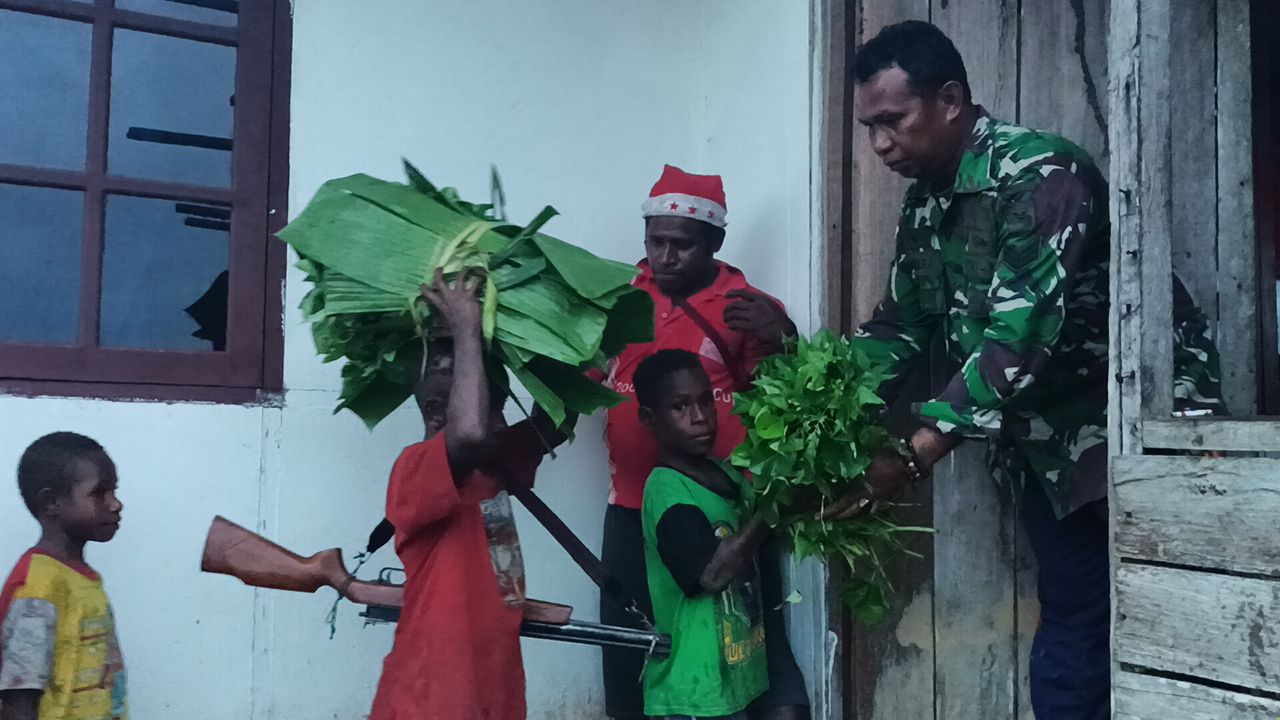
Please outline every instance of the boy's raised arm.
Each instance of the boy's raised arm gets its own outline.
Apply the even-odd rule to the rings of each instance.
[[[438,269],[432,286],[422,286],[422,294],[443,316],[453,339],[452,377],[448,408],[448,420],[444,430],[448,459],[456,480],[463,478],[483,459],[485,445],[489,434],[489,393],[481,345],[481,307],[475,293],[475,283],[471,282],[466,270],[462,271],[451,285],[444,280],[442,270]]]

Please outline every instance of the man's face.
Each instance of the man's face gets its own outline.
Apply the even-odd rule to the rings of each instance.
[[[641,418],[646,427],[655,437],[660,447],[691,456],[703,456],[710,452],[716,441],[718,425],[714,395],[706,373],[692,370],[679,370],[665,379],[661,402],[655,408],[641,408]]]
[[[659,290],[668,296],[684,296],[704,282],[714,270],[713,254],[718,248],[709,247],[707,225],[701,221],[687,218],[667,216],[656,216],[647,219],[645,234],[646,256]]]
[[[856,96],[858,122],[867,128],[873,150],[890,170],[910,179],[942,180],[958,153],[957,142],[951,122],[959,115],[959,108],[954,102],[954,91],[944,88],[929,98],[922,97],[911,90],[907,73],[897,66],[890,66],[858,86]]]
[[[74,540],[104,542],[111,540],[119,529],[123,505],[116,496],[118,482],[114,463],[104,454],[99,453],[93,456],[77,459],[70,470],[72,479],[67,492],[53,500],[48,511],[64,529],[68,536]]]

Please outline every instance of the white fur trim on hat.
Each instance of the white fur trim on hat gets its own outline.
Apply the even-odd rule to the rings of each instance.
[[[677,193],[671,193],[645,199],[642,205],[642,216],[646,218],[656,216],[670,216],[696,219],[721,228],[726,226],[726,209],[716,202],[700,197]]]

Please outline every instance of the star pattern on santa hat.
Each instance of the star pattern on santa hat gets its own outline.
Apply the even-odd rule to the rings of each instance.
[[[649,197],[642,205],[642,212],[645,218],[661,215],[683,217],[708,223],[721,228],[725,227],[726,212],[723,185],[720,176],[690,174],[667,164],[662,176],[650,192]]]

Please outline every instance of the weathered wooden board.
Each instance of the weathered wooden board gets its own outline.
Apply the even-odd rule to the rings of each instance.
[[[1023,516],[1020,510],[1014,514],[1017,518],[1015,531],[1015,608],[1016,627],[1015,688],[1015,720],[1035,720],[1031,703],[1029,673],[1029,661],[1035,635],[1040,626],[1040,605],[1038,595],[1038,566],[1023,524]]]
[[[935,470],[934,509],[934,623],[938,720],[963,720],[976,717],[1013,718],[1016,709],[1017,623],[1013,541],[1015,517],[1007,500],[1003,500],[983,463],[983,447],[971,443],[956,450]]]
[[[1215,134],[1209,131],[1216,123],[1216,90],[1214,74],[1206,70],[1214,65],[1215,45],[1206,41],[1206,34],[1214,23],[1214,2],[1171,3],[1172,14],[1169,38],[1169,70],[1176,86],[1176,111],[1170,116],[1172,202],[1170,222],[1173,267],[1207,317],[1215,324],[1218,316],[1216,263],[1204,261],[1216,252],[1216,146]]]
[[[913,538],[911,547],[926,554],[925,560],[899,558],[890,570],[900,595],[898,608],[879,626],[869,628],[852,622],[849,661],[849,686],[844,705],[845,716],[864,720],[898,720],[902,718],[934,719],[934,637],[933,633],[932,538]],[[852,233],[850,249],[853,276],[849,288],[849,317],[854,327],[869,318],[887,287],[888,270],[893,258],[897,217],[907,182],[884,167],[871,148],[866,130],[852,122]],[[856,0],[852,20],[856,25],[854,44],[860,46],[886,25],[910,19],[928,20],[930,0]],[[914,524],[933,525],[931,489],[923,488],[907,500],[912,506],[903,519]],[[854,109],[858,100],[855,87]]]
[[[815,49],[821,64],[819,150],[820,164],[818,182],[821,188],[821,216],[825,266],[821,308],[823,327],[845,334],[852,329],[845,297],[852,270],[849,244],[852,215],[850,144],[852,140],[852,90],[849,85],[848,62],[851,56],[854,26],[850,0],[821,0],[814,4],[814,41],[820,44]]]
[[[1114,646],[1119,663],[1276,693],[1280,691],[1280,630],[1274,622],[1280,615],[1280,582],[1152,566],[1123,563],[1116,569]]]
[[[1150,420],[1145,423],[1142,433],[1142,440],[1146,448],[1163,449],[1211,450],[1232,451],[1280,451],[1280,420],[1268,419],[1202,418],[1183,418],[1179,419]]]
[[[934,4],[931,21],[950,37],[964,60],[974,102],[982,105],[996,117],[1011,121],[1016,118],[1018,105],[1018,0],[952,0]]]
[[[1021,41],[1021,82],[1018,110],[1018,122],[1030,127],[1056,132],[1071,140],[1090,153],[1101,168],[1106,172],[1110,155],[1107,134],[1107,0],[1073,0],[1069,2],[1022,2]]]
[[[1222,0],[1217,3],[1217,158],[1218,292],[1221,312],[1217,342],[1221,352],[1223,393],[1229,410],[1236,415],[1251,415],[1257,412],[1258,380],[1257,366],[1259,327],[1258,319],[1259,275],[1254,219],[1251,69],[1250,3],[1244,0]]]
[[[1142,40],[1138,78],[1141,102],[1139,108],[1140,175],[1139,183],[1142,232],[1139,252],[1140,282],[1141,388],[1144,417],[1168,418],[1172,410],[1173,376],[1171,254],[1170,236],[1173,231],[1171,216],[1174,201],[1172,175],[1172,61],[1168,40],[1174,11],[1169,0],[1139,0]]]
[[[1105,172],[1110,156],[1107,134],[1107,26],[1108,0],[1073,0],[1069,2],[1025,2],[1021,4],[1020,45],[1020,82],[1017,120],[1025,126],[1057,132],[1086,149]],[[1037,566],[1018,511],[1015,524],[1014,553],[1016,644],[1015,670],[1016,710],[1017,720],[1033,720],[1029,683],[1029,652],[1039,624],[1039,605],[1037,593]]]
[[[1179,456],[1121,456],[1113,459],[1113,504],[1115,508],[1115,552],[1120,556],[1182,565],[1280,577],[1280,461],[1254,458],[1213,459]]]
[[[850,316],[855,326],[868,319],[887,288],[887,271],[893,258],[896,224],[901,201],[908,182],[887,169],[872,150],[865,127],[853,122],[853,182],[854,208],[851,250],[854,275],[850,290]],[[929,16],[929,0],[858,0],[855,15],[858,45],[872,38],[883,26],[910,19],[928,20]],[[855,92],[854,107],[856,112],[858,101]]]
[[[1274,720],[1280,716],[1280,701],[1237,693],[1185,682],[1121,671],[1114,680],[1115,720]]]
[[[1017,641],[1016,582],[1014,571],[1014,529],[1017,519],[1010,503],[1004,500],[986,468],[982,444],[973,442],[956,450],[934,473],[934,619],[937,720],[965,720],[976,717],[1013,718],[1016,712]],[[1012,120],[1018,116],[1018,2],[1014,0],[957,0],[933,3],[932,21],[952,39],[965,61],[973,99],[997,117]],[[938,359],[933,388],[941,390],[955,370]]]
[[[1139,5],[1130,1],[1112,6],[1108,37],[1108,101],[1110,161],[1110,209],[1112,233],[1110,292],[1112,303],[1110,323],[1109,356],[1115,379],[1109,384],[1109,443],[1112,454],[1141,453],[1141,377],[1136,368],[1141,355],[1140,314],[1141,301],[1138,254],[1143,238],[1142,218],[1137,201],[1141,173],[1139,131],[1140,86],[1138,74]]]

